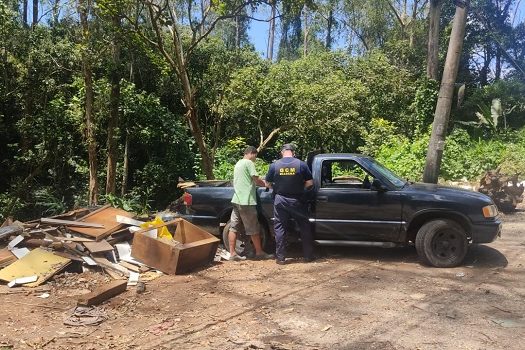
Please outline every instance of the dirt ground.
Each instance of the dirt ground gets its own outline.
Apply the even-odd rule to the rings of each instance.
[[[492,244],[471,247],[463,267],[448,269],[437,269],[421,265],[413,248],[398,249],[364,248],[323,248],[322,258],[313,263],[303,263],[298,259],[291,259],[289,264],[280,266],[271,261],[222,262],[188,275],[161,277],[146,283],[146,293],[139,294],[132,288],[101,306],[109,318],[97,326],[66,326],[63,322],[75,305],[76,297],[109,279],[101,274],[87,273],[62,275],[46,285],[32,289],[17,289],[15,294],[5,286],[0,286],[0,349],[230,349],[523,349],[525,334],[525,210],[521,209],[517,213],[504,216],[503,237]],[[51,295],[46,299],[37,297],[46,291]]]

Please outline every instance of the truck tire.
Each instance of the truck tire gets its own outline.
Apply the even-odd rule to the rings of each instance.
[[[237,240],[235,248],[236,253],[242,256],[249,256],[253,255],[255,251],[252,243],[250,237],[242,233],[237,235]],[[260,224],[261,230],[261,243],[263,248],[266,252],[273,253],[273,251],[268,251],[269,246],[271,249],[271,239],[267,229],[263,224]],[[229,219],[222,232],[223,242],[225,249],[229,251],[229,239],[228,234],[230,229],[231,223]]]
[[[468,249],[468,244],[467,237],[464,230],[454,221],[445,219],[437,219],[425,223],[419,230],[417,234],[415,243],[417,252],[422,261],[430,266],[445,268],[458,266],[463,261]]]

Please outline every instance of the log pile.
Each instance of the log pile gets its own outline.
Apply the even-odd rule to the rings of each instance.
[[[511,212],[515,209],[517,205],[523,201],[524,186],[523,182],[520,183],[518,178],[519,174],[509,175],[500,173],[500,169],[487,171],[480,181],[479,192],[483,193],[491,197],[501,212]]]

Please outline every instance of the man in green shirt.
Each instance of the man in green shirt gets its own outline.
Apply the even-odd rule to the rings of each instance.
[[[245,235],[250,236],[255,250],[255,259],[264,259],[273,258],[273,255],[267,254],[262,250],[260,227],[257,216],[256,201],[256,185],[265,186],[265,182],[258,176],[254,163],[257,156],[257,149],[252,146],[248,146],[244,152],[244,157],[236,163],[234,170],[234,177],[233,181],[234,193],[232,200],[233,208],[230,229],[228,236],[230,256],[230,260],[237,261],[246,259],[245,257],[239,256],[235,250],[237,235],[244,227]]]

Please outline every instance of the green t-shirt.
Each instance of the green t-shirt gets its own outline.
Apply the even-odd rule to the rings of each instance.
[[[254,162],[248,159],[243,158],[237,162],[234,168],[234,174],[233,185],[235,192],[231,202],[236,204],[243,205],[256,205],[256,186],[253,181],[252,176],[258,176],[255,166]]]

